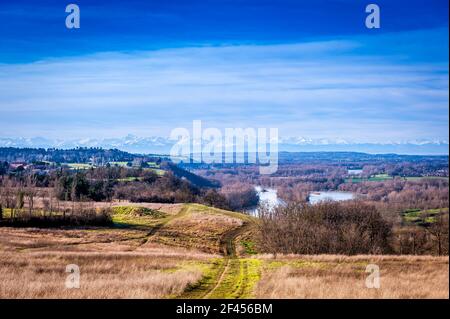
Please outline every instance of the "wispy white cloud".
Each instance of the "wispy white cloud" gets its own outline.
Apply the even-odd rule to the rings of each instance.
[[[3,136],[47,136],[59,138],[75,137],[112,137],[131,133],[139,135],[168,135],[171,129],[177,127],[190,127],[192,120],[201,119],[207,125],[221,128],[241,126],[262,127],[279,127],[281,135],[337,138],[341,137],[364,141],[401,140],[419,138],[448,139],[448,63],[439,61],[411,61],[399,55],[380,55],[360,53],[368,43],[359,39],[347,39],[296,44],[229,46],[168,49],[146,52],[116,53],[104,53],[81,57],[48,60],[27,64],[0,65],[0,124]]]

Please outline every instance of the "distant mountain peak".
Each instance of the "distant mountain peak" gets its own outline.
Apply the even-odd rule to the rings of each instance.
[[[449,145],[448,140],[428,139],[417,139],[406,141],[388,141],[381,143],[354,141],[343,138],[320,138],[314,139],[301,136],[295,136],[293,137],[285,137],[279,138],[279,151],[301,152],[318,151],[353,151],[371,153],[425,154],[448,154],[448,149]],[[19,147],[42,148],[59,148],[66,149],[78,147],[100,147],[108,149],[118,149],[135,153],[153,153],[168,154],[176,141],[161,136],[139,137],[132,134],[129,134],[121,138],[105,138],[101,139],[93,138],[67,139],[52,139],[40,137],[22,138],[0,138],[0,147]]]

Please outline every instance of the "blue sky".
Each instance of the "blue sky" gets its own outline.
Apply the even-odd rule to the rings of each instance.
[[[81,29],[69,30],[64,27],[66,1],[1,1],[0,8],[0,124],[3,137],[25,137],[40,136],[56,138],[119,137],[130,133],[141,136],[167,136],[174,127],[190,127],[194,119],[201,119],[205,126],[224,127],[278,127],[282,136],[303,136],[313,138],[342,138],[359,141],[379,142],[424,139],[448,140],[448,1],[360,1],[356,0],[314,1],[211,1],[71,1],[81,8]],[[377,30],[364,28],[365,6],[373,2],[381,7],[381,28]]]

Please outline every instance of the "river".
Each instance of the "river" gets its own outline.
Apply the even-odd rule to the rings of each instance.
[[[259,208],[261,205],[265,205],[269,209],[273,209],[280,205],[284,205],[284,201],[278,198],[277,191],[276,189],[272,188],[268,188],[259,186],[255,186],[255,190],[259,199],[259,205],[248,210],[247,212],[253,216],[257,216],[258,214]]]
[[[253,207],[247,210],[247,214],[248,213],[254,216],[258,215],[260,205],[265,205],[269,209],[273,209],[281,205],[285,205],[285,203],[282,199],[278,198],[277,190],[273,188],[268,188],[260,186],[255,186],[255,190],[257,193],[259,200],[259,204],[257,207]],[[314,205],[322,201],[330,200],[333,201],[341,201],[350,200],[355,198],[354,194],[349,192],[333,191],[321,191],[319,192],[314,192],[310,193],[309,198],[309,203]]]
[[[314,204],[316,204],[322,201],[330,200],[333,201],[341,201],[350,200],[354,199],[354,194],[349,192],[333,191],[323,191],[319,192],[314,192],[310,193],[309,198],[309,203]]]

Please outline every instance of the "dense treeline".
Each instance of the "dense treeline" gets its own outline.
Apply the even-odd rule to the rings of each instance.
[[[339,190],[355,192],[360,195],[365,201],[377,202],[393,211],[399,211],[410,208],[419,208],[424,209],[448,207],[449,198],[449,194],[448,190],[449,184],[448,180],[442,179],[429,179],[425,178],[417,181],[407,181],[401,179],[397,179],[381,182],[348,183],[340,186]]]
[[[264,209],[260,210],[260,246],[264,251],[275,254],[279,253],[288,254],[344,254],[348,255],[363,254],[423,254],[448,255],[449,235],[448,214],[439,215],[434,223],[426,228],[414,227],[398,229],[394,229],[392,224],[385,220],[375,206],[359,201],[341,203],[333,202],[326,202],[315,205],[309,205],[303,202],[295,203],[272,210]]]
[[[212,181],[195,174],[192,173],[187,170],[183,169],[179,167],[175,164],[167,161],[162,163],[161,168],[169,170],[177,177],[179,178],[183,178],[187,179],[190,183],[199,187],[219,187],[220,183],[216,181]]]
[[[426,227],[421,227],[413,226],[398,228],[395,233],[393,244],[394,249],[397,254],[428,255],[449,255],[449,217],[448,213],[442,213],[437,216],[435,221]]]
[[[153,181],[142,182],[122,183],[118,184],[114,189],[114,198],[121,199],[126,199],[135,202],[153,202],[170,203],[193,202],[201,202],[201,190],[186,180],[178,178],[168,171],[167,173]]]
[[[428,157],[414,156],[400,157],[394,156],[386,157],[391,162],[384,162],[371,155],[366,162],[350,161],[346,162],[344,157],[337,160],[329,159],[327,164],[320,160],[316,160],[317,163],[290,163],[280,165],[276,174],[269,176],[258,175],[258,167],[247,165],[222,168],[218,167],[208,170],[202,168],[195,171],[197,173],[208,178],[217,180],[223,185],[223,189],[230,188],[241,183],[276,188],[278,197],[285,202],[307,202],[311,192],[334,191],[352,192],[358,198],[376,206],[387,220],[398,224],[401,220],[400,213],[406,209],[416,208],[425,209],[448,208],[449,197],[448,166],[448,157],[444,156]],[[348,169],[358,169],[362,172],[356,176],[349,173]],[[377,179],[377,174],[384,176]],[[411,162],[404,162],[407,158]],[[347,155],[351,158],[352,153]],[[384,155],[379,157],[385,159]]]
[[[396,212],[410,208],[419,208],[426,209],[448,207],[449,197],[448,189],[449,185],[448,180],[444,179],[430,179],[426,178],[410,181],[399,178],[377,182],[344,183],[335,188],[325,188],[327,184],[308,182],[293,184],[288,183],[278,186],[279,194],[286,202],[297,201],[307,201],[309,193],[313,191],[336,190],[356,193],[357,197],[366,201],[372,202],[378,206],[386,208],[387,211]]]
[[[257,194],[253,185],[242,183],[236,183],[225,186],[220,189],[220,193],[226,198],[228,203],[229,209],[236,211],[239,211],[246,208],[257,206],[259,202],[259,198]]]
[[[81,147],[73,149],[57,149],[51,148],[47,149],[41,148],[24,148],[0,147],[0,161],[12,162],[21,161],[29,163],[37,161],[49,161],[59,163],[85,163],[95,161],[106,163],[112,161],[132,161],[139,156],[115,149],[106,150],[101,148],[85,148]]]
[[[356,176],[348,174],[348,169],[359,169],[363,171],[356,177],[364,180],[369,178],[378,174],[385,174],[391,178],[401,181],[406,182],[406,177],[413,177],[426,179],[428,176],[437,177],[448,177],[448,158],[446,163],[440,156],[428,162],[372,163],[361,163],[353,162],[349,164],[345,164],[338,162],[320,163],[316,164],[306,163],[298,163],[280,164],[276,173],[269,176],[260,175],[258,167],[254,165],[237,165],[234,167],[223,167],[201,168],[194,170],[195,173],[210,179],[217,180],[223,185],[227,185],[237,183],[245,183],[267,187],[274,187],[283,190],[279,192],[285,201],[298,200],[302,198],[306,200],[308,193],[312,191],[318,191],[337,190],[350,184],[347,180]]]
[[[90,224],[107,222],[107,217],[98,219],[91,209],[77,215],[76,205],[96,201],[127,200],[133,202],[181,203],[194,202],[225,209],[241,211],[258,204],[258,197],[254,185],[277,188],[278,196],[288,205],[272,211],[261,211],[261,247],[266,251],[277,253],[324,253],[343,254],[378,253],[417,254],[448,254],[448,178],[441,178],[448,176],[448,156],[427,157],[419,156],[373,155],[354,153],[300,154],[280,154],[279,170],[273,175],[260,175],[257,165],[207,165],[201,164],[178,166],[161,158],[139,157],[115,150],[81,149],[62,151],[58,150],[8,149],[2,148],[0,154],[7,160],[17,160],[20,156],[35,163],[26,168],[0,161],[0,219],[5,216],[17,223],[35,222],[45,215],[46,222],[55,225],[67,223],[80,224],[83,218]],[[343,203],[325,203],[317,205],[308,205],[309,193],[316,191],[331,191],[335,190],[354,193],[358,201]],[[46,161],[51,159],[63,162],[96,162],[98,166],[83,170],[75,170],[53,164],[50,169]],[[407,221],[405,213],[412,210],[420,214],[421,221],[416,223]],[[358,176],[351,175],[349,169],[360,171]],[[106,161],[122,161],[127,163],[110,164]],[[435,210],[430,216],[429,209]]]
[[[88,204],[82,203],[78,203],[67,206],[62,206],[49,204],[48,199],[45,199],[45,206],[41,208],[33,207],[34,193],[27,190],[22,190],[17,194],[16,203],[8,208],[4,208],[2,202],[0,202],[0,226],[29,227],[49,227],[72,226],[112,226],[112,213],[110,208],[95,208]],[[50,196],[49,201],[53,200]]]
[[[310,205],[303,203],[295,203],[272,210],[264,209],[260,210],[261,244],[262,248],[270,253],[321,254],[345,254],[349,255],[360,254],[378,254],[391,252],[390,242],[391,232],[391,226],[384,220],[375,207],[358,202],[344,203],[326,203],[315,205]]]
[[[113,166],[106,166],[81,170],[74,170],[59,168],[45,174],[35,173],[26,170],[10,175],[0,175],[0,201],[9,207],[14,206],[17,197],[24,189],[28,193],[33,193],[37,197],[47,196],[45,189],[49,189],[55,199],[61,201],[72,201],[76,202],[95,201],[128,200],[134,202],[151,202],[174,203],[194,202],[201,203],[220,208],[240,210],[246,207],[257,205],[256,192],[250,187],[242,187],[224,192],[215,190],[217,183],[211,183],[206,179],[179,168],[172,164],[161,163],[161,167],[168,169],[158,174],[156,170],[143,168],[136,168]]]
[[[109,201],[113,199],[122,199],[137,202],[147,201],[152,202],[197,202],[201,200],[202,190],[184,179],[176,177],[173,173],[167,171],[162,176],[158,176],[153,170],[131,169],[116,167],[102,167],[79,171],[67,170],[58,170],[45,177],[45,182],[40,179],[40,175],[13,176],[13,177],[4,176],[0,178],[0,185],[5,197],[7,193],[13,193],[17,190],[44,187],[51,188],[56,199],[63,201]]]

